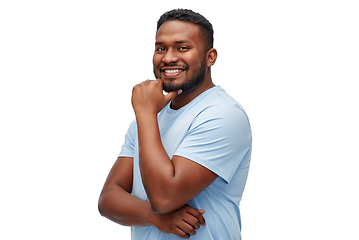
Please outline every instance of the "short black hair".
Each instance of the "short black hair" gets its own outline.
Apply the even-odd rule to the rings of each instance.
[[[193,23],[198,25],[199,26],[205,42],[205,51],[207,51],[212,48],[213,48],[214,36],[213,38],[214,33],[212,24],[203,16],[200,14],[188,9],[173,9],[175,10],[168,11],[163,14],[159,19],[157,23],[157,31],[158,31],[162,24],[168,21],[172,21],[176,20],[180,21]]]

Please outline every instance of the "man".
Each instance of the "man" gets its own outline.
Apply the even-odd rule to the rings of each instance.
[[[129,127],[122,150],[107,179],[99,200],[99,210],[102,215],[122,225],[132,226],[132,239],[137,240],[177,239],[186,238],[206,240],[214,239],[219,240],[241,239],[240,231],[241,225],[239,205],[247,178],[251,152],[251,132],[248,118],[241,106],[221,88],[213,84],[211,77],[211,66],[216,62],[217,52],[213,47],[213,31],[211,23],[201,15],[189,10],[178,9],[167,12],[158,20],[153,65],[156,80],[148,80],[135,86],[132,93],[132,104],[136,119]]]

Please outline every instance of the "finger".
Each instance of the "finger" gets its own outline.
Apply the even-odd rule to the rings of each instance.
[[[163,80],[160,78],[156,79],[155,82],[157,82],[161,84],[162,87],[163,85]]]
[[[179,237],[187,239],[190,238],[190,234],[187,233],[181,229],[177,227],[174,231],[173,234],[174,234]]]
[[[182,91],[180,90],[178,91],[173,91],[164,96],[165,102],[168,103],[178,95],[180,94],[178,93]]]
[[[200,225],[205,226],[206,226],[206,223],[204,217],[202,215],[206,211],[202,210],[198,210],[188,205],[187,204],[186,210],[187,212],[196,218],[197,218],[200,224]]]
[[[183,221],[184,221],[188,224],[193,228],[195,229],[199,229],[201,225],[201,224],[198,218],[187,212],[183,217]]]
[[[183,231],[185,233],[191,236],[195,235],[196,233],[196,229],[191,225],[185,221],[180,221],[182,222],[178,223],[177,227]]]

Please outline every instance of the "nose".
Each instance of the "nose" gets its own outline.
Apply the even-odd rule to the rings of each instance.
[[[171,49],[171,48],[167,50],[162,59],[162,62],[166,64],[170,64],[178,62],[179,59],[178,58],[176,51],[172,50],[174,49]]]

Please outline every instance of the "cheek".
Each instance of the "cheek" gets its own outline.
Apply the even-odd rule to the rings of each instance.
[[[199,60],[188,63],[189,64],[190,74],[195,74],[201,67],[201,60],[197,59]]]
[[[198,68],[200,67],[203,60],[204,58],[205,60],[205,56],[204,56],[198,52],[192,52],[192,53],[187,55],[185,60],[188,65],[193,68]]]
[[[162,59],[163,57],[157,54],[154,54],[152,60],[154,66],[159,65],[162,61]]]
[[[153,58],[152,62],[153,64],[153,70],[156,72],[160,71],[158,70],[160,62],[157,62],[159,61],[155,59],[157,58]]]

